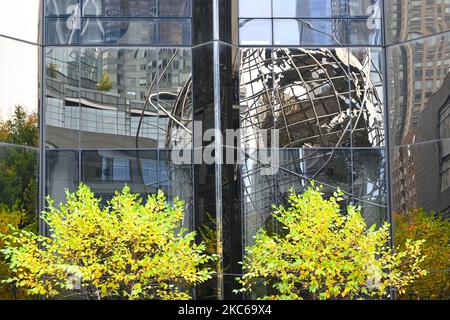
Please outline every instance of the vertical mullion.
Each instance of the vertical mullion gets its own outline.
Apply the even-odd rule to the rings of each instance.
[[[220,76],[220,59],[219,36],[219,0],[214,0],[213,5],[213,61],[214,65],[213,74],[214,79],[213,83],[214,87],[214,127],[216,134],[214,142],[215,146],[215,169],[216,173],[215,178],[216,214],[217,238],[217,252],[219,259],[217,274],[218,300],[224,300],[223,260],[223,221],[222,176],[222,159],[223,153],[222,146],[223,148],[221,125]]]

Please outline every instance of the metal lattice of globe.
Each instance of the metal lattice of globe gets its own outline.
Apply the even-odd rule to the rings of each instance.
[[[268,139],[270,145],[261,145],[261,129],[279,129],[280,169],[276,176],[261,175],[261,170],[268,165],[249,157],[242,168],[242,183],[244,190],[244,214],[246,241],[251,243],[253,234],[263,225],[268,223],[273,199],[284,202],[291,187],[300,193],[308,184],[309,178],[325,186],[325,192],[331,193],[338,188],[345,191],[348,199],[368,205],[371,209],[365,211],[365,218],[378,217],[377,210],[384,207],[384,200],[379,196],[384,194],[384,158],[382,153],[366,155],[365,161],[360,161],[361,156],[352,152],[340,150],[334,147],[348,147],[353,144],[370,147],[383,147],[384,141],[382,79],[379,65],[381,56],[369,49],[295,49],[276,48],[272,49],[245,49],[241,51],[240,70],[240,102],[243,145],[248,154],[251,150],[274,146]],[[370,160],[370,166],[361,167],[359,163],[365,163]]]
[[[370,52],[354,52],[362,55],[358,58],[347,49],[249,49],[241,51],[240,83],[241,87],[241,123],[246,143],[257,140],[258,129],[280,129],[280,147],[338,147],[351,145],[351,139],[358,139],[358,146],[365,145],[374,147],[383,145],[384,137],[382,105],[381,76],[371,58]]]

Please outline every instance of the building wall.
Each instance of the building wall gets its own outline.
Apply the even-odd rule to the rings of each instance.
[[[42,32],[32,37],[16,34],[18,29],[0,25],[0,55],[2,85],[20,102],[20,90],[37,91],[39,79],[41,103],[27,103],[27,113],[39,112],[40,143],[13,142],[0,132],[0,167],[9,164],[12,155],[26,158],[32,172],[27,181],[35,181],[35,196],[26,200],[32,217],[46,194],[58,201],[64,201],[64,189],[75,190],[80,182],[87,183],[98,196],[107,199],[126,184],[144,197],[163,188],[169,199],[178,196],[186,202],[185,226],[197,232],[207,227],[214,229],[220,245],[214,249],[221,259],[213,280],[195,288],[195,299],[233,299],[256,298],[233,293],[245,246],[251,244],[255,233],[261,228],[277,232],[279,227],[271,217],[272,204],[286,203],[290,187],[301,193],[313,180],[331,195],[338,187],[345,192],[344,203],[360,204],[368,225],[380,225],[391,218],[391,213],[405,213],[417,207],[447,215],[450,209],[450,113],[449,109],[450,33],[450,1],[446,0],[151,0],[129,1],[107,0],[42,0]],[[212,141],[202,141],[203,133],[212,128],[224,132],[228,129],[242,129],[242,137],[232,142],[213,141],[215,160],[240,151],[245,155],[243,162],[230,164],[197,162],[182,164],[174,163],[171,151],[184,147],[188,158],[195,160],[194,150],[208,150]],[[24,60],[14,59],[8,49],[20,45],[35,58],[35,82],[24,82],[30,73]],[[0,193],[17,183],[0,172]],[[261,130],[279,133],[279,144],[271,138],[261,145]],[[262,156],[266,148],[279,155],[278,163],[268,163]],[[1,105],[0,122],[12,119],[11,106]],[[9,194],[0,201],[9,205],[17,197]],[[201,121],[201,128],[194,127],[194,121]]]

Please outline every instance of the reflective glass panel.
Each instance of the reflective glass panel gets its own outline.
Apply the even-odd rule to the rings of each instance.
[[[80,97],[79,88],[80,84],[79,65],[79,49],[75,48],[46,48],[45,67],[45,99],[46,147],[51,148],[70,149],[79,147],[80,111]]]
[[[300,19],[274,19],[274,45],[295,45],[299,44],[306,45],[347,45],[347,20],[339,19],[316,19],[312,20]]]
[[[272,7],[271,0],[239,0],[239,17],[247,18],[251,18],[272,17]]]
[[[191,20],[185,19],[180,19],[174,20],[164,19],[159,21],[159,33],[160,35],[159,40],[160,44],[165,45],[191,45]]]
[[[384,75],[383,77],[384,64],[383,53],[382,49],[366,47],[367,48],[353,48],[349,49],[349,70],[351,89],[352,115],[352,145],[355,147],[381,147],[385,145],[384,106]]]
[[[176,16],[180,16],[187,17],[191,15],[190,10],[190,0],[166,0],[162,1],[159,1],[159,16],[166,17]]]
[[[154,106],[157,102],[158,60],[158,49],[126,49],[104,48],[83,48],[80,56],[81,88],[81,146],[85,148],[152,148],[158,146],[157,112]]]
[[[388,48],[387,57],[387,67],[389,79],[389,104],[390,110],[389,114],[390,136],[391,145],[398,145],[449,138],[448,121],[446,121],[446,106],[449,99],[450,75],[450,32],[406,43]]]
[[[272,0],[273,4],[273,17],[297,17],[301,18],[316,17],[328,17],[347,16],[347,0],[340,0],[336,1],[330,0]]]
[[[450,2],[443,0],[409,1],[398,0],[384,0],[386,11],[385,17],[386,33],[387,37],[386,41],[388,44],[397,43],[402,41],[409,40],[450,30]]]
[[[241,45],[272,45],[272,21],[263,19],[240,19],[239,22],[239,41]]]
[[[156,20],[107,19],[95,18],[85,18],[82,22],[82,28],[80,34],[80,42],[83,44],[100,44],[123,45],[149,45],[157,43],[157,25]]]

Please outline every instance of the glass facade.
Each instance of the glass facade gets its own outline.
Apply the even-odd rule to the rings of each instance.
[[[415,212],[422,210],[429,215],[436,214],[448,219],[450,212],[450,193],[449,174],[450,144],[448,113],[450,101],[450,1],[399,1],[389,0],[386,5],[389,10],[386,26],[387,41],[389,45],[386,50],[388,77],[389,132],[392,212],[394,219],[394,233],[401,224],[403,215],[413,216]],[[448,262],[446,267],[431,267],[433,290],[418,290],[412,296],[416,298],[449,298],[449,288],[440,284],[449,280]],[[441,246],[436,255],[448,255]]]
[[[450,209],[450,0],[102,0],[44,0],[28,13],[36,19],[36,30],[30,35],[16,24],[22,20],[0,10],[0,68],[1,89],[8,93],[0,102],[0,229],[14,215],[16,208],[13,199],[20,199],[20,210],[26,212],[26,219],[19,226],[37,229],[37,212],[48,194],[58,202],[64,201],[64,189],[75,190],[81,181],[105,201],[126,184],[144,197],[162,188],[170,200],[177,197],[185,201],[184,227],[197,231],[199,242],[204,228],[212,229],[217,245],[210,250],[220,258],[213,279],[195,288],[195,299],[246,299],[260,296],[236,294],[244,249],[261,227],[276,232],[279,227],[271,217],[272,204],[285,204],[291,188],[301,193],[313,181],[323,185],[327,196],[339,189],[345,193],[343,202],[360,205],[368,225],[392,222],[396,233],[396,218],[418,208],[447,217]],[[12,134],[18,115],[13,109],[16,104],[23,105],[27,137]],[[209,128],[223,133],[240,128],[240,133],[231,140],[209,136]],[[11,295],[21,299],[21,292],[0,289],[0,299]],[[16,157],[26,170],[8,167]],[[448,270],[430,270],[448,280]],[[212,161],[197,158],[198,152],[211,155]],[[435,297],[416,292],[413,298]],[[261,132],[268,132],[270,137],[264,141]],[[222,161],[230,156],[241,161]],[[175,155],[184,158],[184,163],[177,162]],[[269,155],[280,155],[274,163]],[[0,260],[0,279],[4,272]]]

